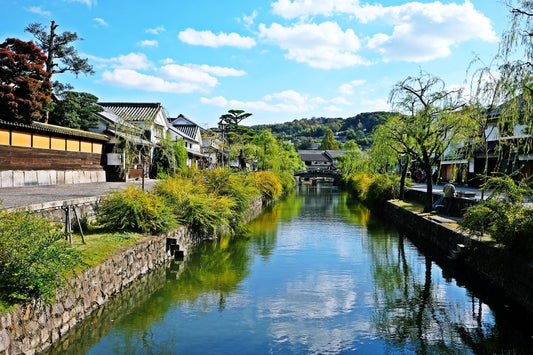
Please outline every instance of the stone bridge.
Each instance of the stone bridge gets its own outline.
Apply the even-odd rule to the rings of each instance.
[[[334,180],[334,184],[339,182],[342,175],[341,171],[337,170],[321,169],[309,169],[307,170],[296,171],[294,174],[295,178],[297,176],[301,178],[316,178],[320,177],[325,178],[331,178]]]

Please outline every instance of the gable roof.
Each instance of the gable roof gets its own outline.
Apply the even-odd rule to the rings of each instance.
[[[195,123],[186,117],[181,113],[176,119],[170,119],[170,126],[181,133],[186,136],[190,139],[196,142],[199,142],[199,138],[198,140],[197,137],[200,131],[200,127]]]
[[[177,118],[173,119],[168,119],[170,120],[172,125],[185,125],[198,126],[198,125],[186,117],[182,114],[179,114]]]
[[[136,103],[114,102],[99,102],[98,104],[113,113],[121,119],[130,122],[139,122],[154,121],[158,114],[162,111],[164,112],[163,108],[160,103]]]
[[[314,161],[321,162],[319,161],[326,162],[333,162],[333,159],[338,156],[344,155],[347,152],[340,150],[299,150],[298,153],[302,161]]]

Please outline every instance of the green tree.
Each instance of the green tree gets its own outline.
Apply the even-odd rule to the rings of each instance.
[[[353,141],[349,141],[344,144],[345,155],[337,157],[338,165],[344,175],[349,175],[358,170],[361,170],[364,161],[363,154],[359,148],[359,146]]]
[[[235,140],[236,140],[238,136],[249,135],[254,135],[254,131],[240,125],[239,124],[240,122],[249,117],[252,116],[252,113],[247,113],[243,110],[239,110],[231,109],[225,114],[220,117],[220,119],[225,121],[227,125],[226,129],[228,134],[233,133],[234,134],[230,136]]]
[[[324,150],[340,150],[339,143],[335,140],[333,131],[331,129],[327,128],[323,139],[319,148],[319,149]]]
[[[172,141],[168,136],[159,142],[158,146],[154,148],[153,157],[150,168],[151,168],[150,174],[152,178],[156,178],[162,174],[165,175],[172,175],[178,172],[178,170],[186,167],[187,161],[187,153],[184,140],[180,139],[177,141]]]
[[[511,20],[508,28],[503,34],[499,52],[489,66],[482,64],[481,68],[475,71],[472,80],[472,107],[477,108],[470,113],[479,125],[479,134],[473,136],[471,140],[473,149],[482,150],[485,154],[485,165],[483,175],[484,183],[488,178],[488,159],[489,153],[496,153],[498,158],[496,169],[502,172],[509,174],[521,164],[517,158],[520,154],[527,155],[533,147],[533,125],[531,121],[533,110],[533,34],[531,30],[533,23],[533,2],[520,0],[507,0],[506,4],[510,10]],[[489,151],[488,137],[493,134],[499,137],[498,144]],[[475,59],[474,63],[481,62]]]
[[[388,121],[376,128],[373,133],[374,143],[371,148],[372,162],[377,171],[384,172],[388,171],[390,167],[399,165],[401,178],[400,183],[400,199],[404,199],[405,184],[407,172],[411,161],[411,153],[416,150],[416,143],[412,136],[407,133],[406,119],[399,114],[389,117]]]
[[[422,72],[416,77],[409,77],[395,85],[391,91],[389,101],[398,112],[398,132],[391,138],[404,148],[409,155],[419,161],[428,178],[426,180],[426,190],[425,211],[430,211],[432,207],[432,168],[438,164],[442,155],[461,130],[464,118],[457,112],[463,105],[461,98],[461,90],[446,90],[444,81],[427,73]],[[406,139],[413,144],[403,144]]]
[[[72,128],[86,130],[90,128],[96,128],[98,123],[96,116],[92,113],[103,111],[103,108],[97,104],[98,98],[92,94],[68,91],[61,94],[62,99],[56,103],[52,112],[50,112],[49,119],[49,123]]]
[[[40,48],[46,53],[47,57],[45,65],[45,70],[48,74],[48,78],[51,82],[53,75],[68,72],[73,72],[76,76],[80,74],[94,74],[92,67],[88,62],[88,58],[81,58],[77,51],[71,43],[80,39],[76,33],[67,31],[59,34],[55,32],[58,26],[55,21],[51,21],[49,32],[42,24],[36,23],[30,24],[25,30],[33,35],[37,41]],[[69,84],[64,85],[56,81],[53,85],[57,92],[72,88]]]
[[[221,121],[225,122],[226,126],[225,130],[227,135],[228,149],[230,155],[229,160],[236,159],[247,159],[241,156],[241,150],[234,149],[239,145],[245,145],[251,141],[255,135],[255,131],[243,126],[239,125],[240,122],[252,115],[252,113],[247,113],[243,110],[238,110],[232,109],[220,117]]]
[[[7,121],[31,123],[33,121],[41,121],[51,99],[51,85],[44,70],[44,63],[47,57],[31,42],[25,42],[18,39],[11,38],[0,44],[0,118]]]

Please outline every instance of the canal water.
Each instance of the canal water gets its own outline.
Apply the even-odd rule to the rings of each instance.
[[[48,354],[383,354],[516,354],[529,353],[533,334],[530,323],[513,315],[502,303],[487,300],[457,281],[395,229],[375,217],[365,208],[334,187],[303,185],[284,200],[268,208],[250,226],[250,235],[245,239],[226,239],[202,244],[185,260],[157,270],[144,277],[89,318],[50,350]]]

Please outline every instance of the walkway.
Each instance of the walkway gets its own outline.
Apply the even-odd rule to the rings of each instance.
[[[459,186],[456,185],[456,192],[461,192],[474,193],[475,195],[475,199],[480,201],[481,197],[481,191],[478,189],[469,187]],[[427,187],[425,183],[415,183],[411,188],[411,189],[425,192],[427,189]],[[444,184],[440,185],[433,185],[432,190],[433,188],[433,193],[439,194],[443,194],[443,190]],[[487,198],[490,193],[485,192],[484,197],[485,198]]]
[[[108,191],[134,185],[141,187],[141,181],[127,182],[129,183],[121,182],[91,183],[84,184],[27,186],[4,188],[0,188],[0,208],[5,208],[24,207],[32,205],[59,201],[63,201],[104,195]],[[145,188],[150,190],[155,184],[156,180],[145,180]]]

